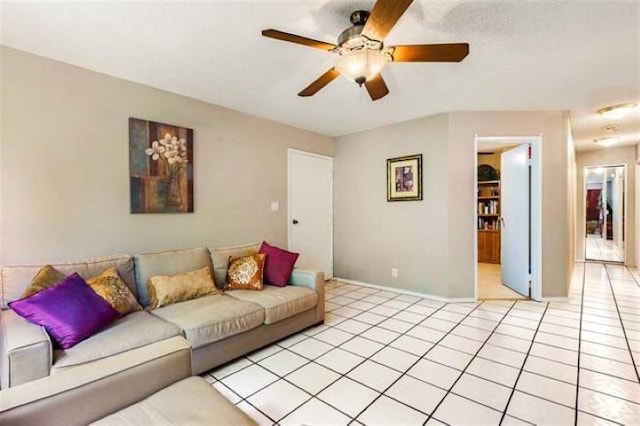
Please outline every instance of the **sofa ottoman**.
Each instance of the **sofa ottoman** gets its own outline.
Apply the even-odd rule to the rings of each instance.
[[[199,377],[190,377],[161,390],[141,401],[93,423],[100,426],[115,425],[227,425],[241,426],[257,424],[253,420],[229,401],[203,379]]]

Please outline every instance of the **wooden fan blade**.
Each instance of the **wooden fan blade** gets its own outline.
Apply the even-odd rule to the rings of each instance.
[[[331,68],[308,86],[298,94],[298,96],[305,97],[311,96],[323,88],[329,83],[339,76],[339,72],[335,68]]]
[[[379,74],[371,80],[367,80],[364,84],[372,100],[375,101],[387,95],[389,92],[388,88],[381,74]]]
[[[392,55],[394,62],[460,62],[469,54],[469,45],[466,43],[456,43],[454,44],[439,44],[417,45],[395,46]]]
[[[414,0],[378,0],[375,4],[365,24],[362,35],[375,40],[382,41]]]
[[[303,45],[323,50],[330,51],[336,47],[334,44],[324,42],[288,33],[280,31],[273,29],[267,29],[262,31],[263,36],[275,39],[289,42]]]

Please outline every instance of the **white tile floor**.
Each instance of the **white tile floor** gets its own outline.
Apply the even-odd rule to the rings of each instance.
[[[585,243],[586,247],[585,248],[586,252],[585,255],[588,260],[596,260],[616,262],[624,262],[624,253],[616,246],[612,240],[605,240],[599,235],[587,235]]]
[[[640,272],[619,266],[588,263],[576,265],[568,301],[543,303],[527,301],[487,301],[479,303],[445,304],[424,299],[336,282],[327,284],[327,316],[325,325],[309,329],[203,375],[222,393],[260,424],[299,425],[497,425],[546,424],[551,425],[640,424]]]

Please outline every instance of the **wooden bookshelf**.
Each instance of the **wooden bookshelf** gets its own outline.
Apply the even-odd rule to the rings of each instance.
[[[478,221],[477,225],[478,231],[478,261],[481,262],[500,264],[500,180],[493,181],[478,181],[477,213]]]

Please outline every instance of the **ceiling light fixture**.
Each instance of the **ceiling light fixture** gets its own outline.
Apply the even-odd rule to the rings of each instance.
[[[606,147],[611,146],[615,144],[619,141],[619,138],[615,137],[606,137],[602,138],[599,138],[594,140],[594,144],[595,143],[604,147]]]
[[[369,12],[365,11],[355,11],[350,15],[350,20],[353,25],[342,32],[338,38],[338,45],[332,50],[340,55],[340,57],[336,64],[336,68],[341,75],[351,81],[355,82],[360,86],[377,76],[391,59],[389,49],[385,49],[383,43],[378,40],[374,40],[362,34],[364,27],[369,16]]]
[[[637,105],[634,103],[626,103],[604,107],[596,111],[605,118],[608,119],[617,120],[625,116],[631,112]]]
[[[388,61],[387,56],[382,50],[375,50],[364,48],[363,49],[343,50],[337,63],[336,68],[341,75],[350,80],[355,82],[361,86],[367,81],[373,78],[380,73]]]

